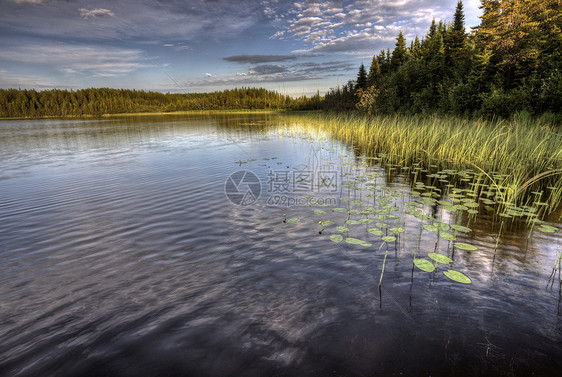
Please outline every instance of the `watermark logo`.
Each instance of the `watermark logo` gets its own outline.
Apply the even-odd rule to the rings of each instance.
[[[258,200],[261,194],[261,183],[258,177],[253,172],[245,170],[241,170],[231,174],[227,179],[225,183],[225,193],[228,199],[234,204],[244,206],[252,204]]]

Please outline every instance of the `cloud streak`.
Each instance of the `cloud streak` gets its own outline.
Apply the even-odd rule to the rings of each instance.
[[[50,66],[62,72],[87,74],[91,76],[108,77],[124,75],[140,68],[148,66],[142,57],[142,51],[138,50],[100,46],[76,45],[57,43],[52,43],[48,44],[32,44],[22,45],[4,49],[7,59],[17,62],[26,63],[30,61],[38,62],[37,64]]]
[[[256,64],[263,63],[280,62],[290,60],[294,60],[298,58],[298,56],[292,55],[266,55],[246,54],[241,55],[236,55],[223,58],[225,61],[238,63],[243,64]]]
[[[101,8],[98,8],[90,10],[83,8],[79,9],[79,10],[81,17],[85,18],[86,19],[96,18],[107,17],[113,17],[114,13],[110,10]]]

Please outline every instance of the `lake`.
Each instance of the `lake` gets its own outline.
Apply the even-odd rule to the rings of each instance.
[[[473,182],[474,172],[388,165],[384,155],[361,151],[305,124],[306,118],[271,114],[194,115],[70,120],[13,120],[0,122],[0,376],[422,376],[552,376],[562,368],[562,294],[556,262],[561,249],[560,210],[544,217],[545,232],[519,218],[499,218],[486,206],[492,195]]]

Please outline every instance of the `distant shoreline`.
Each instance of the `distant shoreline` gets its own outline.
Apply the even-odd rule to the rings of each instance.
[[[11,120],[54,119],[94,119],[118,117],[150,116],[171,115],[211,114],[272,114],[301,112],[322,112],[322,110],[282,110],[244,109],[236,109],[234,110],[226,109],[224,110],[194,110],[182,111],[160,112],[121,113],[96,115],[90,114],[58,116],[46,116],[4,117],[0,117],[0,120]]]

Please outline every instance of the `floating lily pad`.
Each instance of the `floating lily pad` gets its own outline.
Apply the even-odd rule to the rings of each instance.
[[[367,229],[368,232],[376,236],[383,236],[384,232],[381,230],[377,228],[371,228]]]
[[[291,224],[295,224],[300,222],[300,218],[289,218],[291,219],[287,219],[286,222]]]
[[[545,233],[553,233],[557,231],[559,229],[553,226],[547,225],[541,225],[541,226],[536,229],[538,230]]]
[[[326,212],[322,210],[317,209],[313,211],[315,212],[314,213],[317,215],[325,215],[326,213]]]
[[[348,225],[356,225],[361,224],[361,221],[357,220],[347,220],[344,222]]]
[[[347,212],[348,210],[344,208],[333,208],[332,211],[335,212]]]
[[[448,231],[450,229],[449,225],[442,222],[435,222],[434,225],[441,231]]]
[[[471,279],[467,276],[460,272],[453,270],[449,270],[447,271],[443,271],[443,274],[449,278],[450,279],[454,281],[466,284],[470,284],[471,283]]]
[[[362,204],[364,203],[359,200],[352,200],[351,202],[356,205],[364,205]]]
[[[405,229],[400,227],[393,227],[395,228],[390,228],[389,231],[393,233],[397,234],[405,232]]]
[[[392,236],[386,236],[381,238],[385,242],[392,242],[396,240],[396,237]]]
[[[365,246],[370,246],[372,245],[368,243],[359,239],[351,237],[349,237],[345,239],[345,243],[346,242],[350,244],[355,244]]]
[[[346,233],[349,232],[349,227],[345,226],[337,226],[337,228],[336,228],[338,232]]]
[[[388,228],[388,225],[385,223],[378,222],[374,224],[376,226],[380,228]]]
[[[425,259],[421,258],[415,258],[413,262],[415,266],[422,270],[426,272],[433,272],[435,269],[434,265],[430,262]]]
[[[462,250],[471,251],[477,250],[477,247],[470,244],[459,242],[454,243],[454,245],[455,247]]]
[[[322,221],[322,225],[325,227],[327,227],[335,224],[335,222],[330,220],[326,220],[328,221]]]
[[[451,227],[455,230],[459,232],[468,233],[472,231],[470,228],[463,226],[455,224],[451,225]]]
[[[334,243],[338,243],[342,241],[343,240],[343,236],[339,234],[333,234],[330,236],[330,240],[334,242]]]
[[[429,231],[436,232],[438,229],[438,227],[434,225],[430,224],[425,224],[424,223],[423,228]]]
[[[439,234],[440,237],[446,240],[451,241],[455,241],[457,237],[452,234],[444,232],[443,232]]]
[[[450,258],[444,255],[437,253],[433,253],[432,252],[428,253],[428,255],[430,258],[439,263],[445,264],[449,264],[453,262]]]

